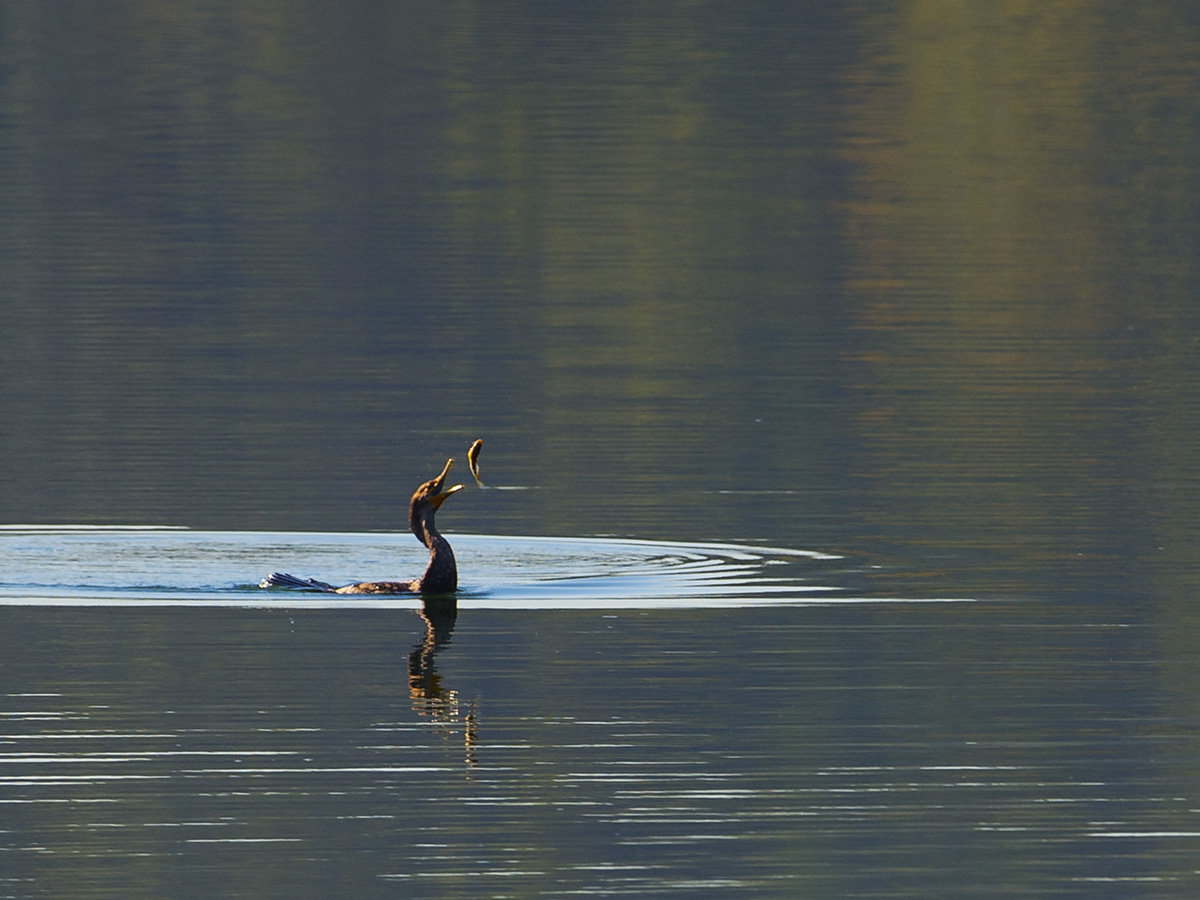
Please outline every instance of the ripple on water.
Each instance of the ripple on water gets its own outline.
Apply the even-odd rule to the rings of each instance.
[[[4,526],[0,530],[6,565],[0,589],[0,605],[196,605],[307,608],[412,606],[412,597],[334,597],[287,590],[262,591],[256,582],[269,571],[284,570],[336,583],[420,573],[425,551],[406,534],[212,532],[148,527]],[[601,608],[726,607],[862,601],[847,590],[851,568],[841,557],[815,551],[725,543],[681,543],[612,538],[557,538],[451,534],[460,568],[459,606],[466,608]],[[899,599],[872,597],[871,602]]]

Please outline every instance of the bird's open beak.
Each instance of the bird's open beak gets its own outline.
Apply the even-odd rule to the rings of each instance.
[[[464,484],[457,484],[431,497],[430,501],[436,509],[440,508],[441,504],[451,495],[464,488]]]
[[[455,459],[450,458],[439,476],[432,482],[437,492],[429,499],[435,510],[452,494],[464,488],[462,484],[455,485],[443,491],[441,488]]]

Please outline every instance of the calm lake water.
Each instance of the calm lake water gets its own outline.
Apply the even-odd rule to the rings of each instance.
[[[0,895],[4,897],[1036,896],[1193,898],[1200,882],[1200,251],[1200,18],[1191,4],[1158,0],[1131,8],[890,3],[410,4],[145,3],[0,5]],[[331,581],[417,576],[424,552],[404,529],[410,492],[437,471],[483,437],[482,477],[441,509],[462,573],[456,611],[396,598],[349,601],[256,586],[274,568]]]

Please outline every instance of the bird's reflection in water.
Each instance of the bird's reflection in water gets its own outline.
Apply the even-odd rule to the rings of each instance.
[[[426,626],[426,632],[422,640],[415,645],[408,658],[408,677],[409,693],[412,709],[420,716],[428,718],[447,740],[461,732],[464,749],[464,761],[469,768],[476,766],[477,718],[475,700],[464,704],[457,691],[444,688],[434,663],[435,656],[443,647],[449,644],[457,616],[457,607],[455,598],[425,598],[421,614]]]

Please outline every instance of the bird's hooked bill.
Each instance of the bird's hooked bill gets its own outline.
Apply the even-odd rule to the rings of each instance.
[[[436,494],[429,499],[435,509],[440,508],[440,505],[452,494],[464,489],[465,485],[461,484],[457,484],[449,488]]]

